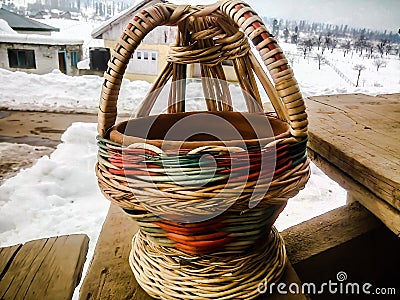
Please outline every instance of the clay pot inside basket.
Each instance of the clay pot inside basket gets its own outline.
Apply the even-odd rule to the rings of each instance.
[[[192,149],[203,146],[245,146],[243,145],[260,146],[265,145],[276,139],[290,136],[288,124],[276,118],[256,113],[228,112],[188,112],[186,113],[162,114],[134,119],[120,123],[114,126],[110,133],[110,140],[126,146],[135,143],[145,142],[164,149],[176,149],[183,148]]]

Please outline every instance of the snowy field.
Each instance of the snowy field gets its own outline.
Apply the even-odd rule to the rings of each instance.
[[[367,68],[361,72],[358,88],[350,84],[340,77],[330,65],[323,64],[318,71],[318,63],[314,58],[317,51],[312,52],[305,60],[297,51],[295,45],[282,43],[280,44],[291,63],[302,92],[305,97],[320,95],[355,93],[363,93],[371,95],[400,92],[400,58],[392,56],[384,57],[387,67],[381,68],[377,72],[372,59],[364,58],[355,53],[351,59],[351,53],[344,57],[342,50],[337,49],[332,53],[326,49],[325,54],[326,59],[343,73],[349,80],[355,84],[357,80],[357,71],[353,70],[353,65],[362,64]],[[40,75],[9,71],[4,69],[0,69],[0,79],[2,83],[0,107],[12,109],[25,110],[65,112],[75,111],[80,112],[96,112],[103,79],[98,76],[90,75],[70,77],[55,69],[51,74]],[[121,89],[118,105],[119,112],[128,113],[133,113],[151,85],[144,81],[131,81],[124,79]],[[193,92],[192,96],[197,96],[198,86],[188,86],[188,91]],[[231,89],[233,95],[240,95],[240,90],[232,84]],[[202,102],[192,102],[192,107],[196,109],[202,108]]]
[[[96,159],[96,124],[86,123],[74,123],[63,135],[62,142],[50,156],[43,157],[32,167],[22,171],[16,176],[6,181],[0,188],[0,246],[5,246],[50,236],[74,233],[86,233],[90,238],[89,262],[100,230],[109,205],[98,189],[94,169]],[[97,76],[69,77],[56,70],[47,75],[37,75],[0,69],[0,81],[2,85],[0,92],[1,107],[8,109],[71,112],[96,112],[103,79]],[[305,59],[297,53],[295,46],[290,44],[280,44],[289,57],[293,56],[293,69],[304,96],[349,93],[364,93],[373,95],[387,93],[400,92],[400,59],[393,57],[387,57],[387,67],[381,69],[377,72],[370,59],[364,59],[355,54],[344,57],[342,50],[326,51],[326,58],[346,75],[352,82],[356,82],[357,72],[352,69],[354,64],[363,64],[367,67],[361,74],[360,83],[361,87],[354,87],[345,81],[328,65],[322,65],[318,71],[318,63],[311,56]],[[275,224],[281,230],[345,204],[346,192],[333,182],[312,164],[312,176],[305,189],[292,199]],[[123,80],[118,106],[119,113],[132,114],[150,86],[148,82]],[[90,24],[83,29],[86,46],[93,43],[87,36],[95,24]],[[188,88],[192,98],[197,98],[199,91],[199,86],[193,83]],[[201,109],[204,104],[194,100],[189,105],[188,110]],[[70,26],[66,23],[65,30],[70,29],[70,35],[76,35],[72,31],[82,28]],[[239,94],[240,90],[232,84],[231,91],[235,96]],[[155,114],[163,110],[163,106],[158,106]],[[237,105],[236,109],[241,110],[243,106]]]

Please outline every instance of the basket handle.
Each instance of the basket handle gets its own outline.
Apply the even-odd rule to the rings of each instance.
[[[158,3],[144,9],[136,14],[124,30],[112,52],[108,67],[104,74],[104,80],[101,93],[98,116],[98,134],[104,137],[108,129],[115,125],[117,114],[117,102],[123,76],[130,59],[135,50],[146,35],[157,26],[164,25],[175,25],[189,16],[205,16],[216,10],[221,12],[239,27],[252,42],[258,51],[273,80],[278,97],[271,99],[273,106],[284,110],[284,116],[290,126],[292,137],[303,138],[307,136],[308,121],[303,98],[288,62],[276,41],[266,28],[262,20],[253,10],[250,6],[243,1],[237,0],[223,0],[213,5],[202,7],[195,11],[189,6],[180,6],[168,3]],[[262,82],[265,88],[268,83]]]

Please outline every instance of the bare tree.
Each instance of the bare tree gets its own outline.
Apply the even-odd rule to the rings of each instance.
[[[274,19],[273,22],[272,34],[276,37],[278,38],[279,34],[279,24],[277,19]]]
[[[389,54],[392,49],[392,46],[389,42],[387,45],[386,43],[385,52],[386,56]]]
[[[342,46],[342,47],[344,50],[344,58],[348,52],[349,54],[349,52],[351,48],[351,40],[347,40]]]
[[[386,67],[386,61],[382,59],[377,58],[373,61],[373,65],[377,67],[376,71],[377,70],[378,72],[379,68],[383,67],[382,68]]]
[[[321,51],[322,55],[323,55],[326,48],[326,44],[322,44]]]
[[[318,60],[318,67],[320,71],[321,68],[321,64],[322,66],[325,62],[325,59],[323,55],[318,53],[317,52],[315,59],[317,62]]]
[[[286,27],[283,32],[284,37],[285,41],[286,44],[288,42],[289,34],[290,34],[288,28]]]
[[[354,70],[358,71],[358,75],[357,80],[356,87],[358,87],[360,75],[362,70],[365,70],[366,68],[365,66],[360,64],[356,64],[353,68],[353,70]]]
[[[338,40],[336,38],[332,38],[331,41],[330,45],[331,47],[331,53],[333,53],[333,51],[336,47],[338,44]]]
[[[324,42],[323,47],[328,49],[328,50],[330,49],[331,41],[330,33],[327,33],[329,34],[325,37],[325,41]]]
[[[304,39],[306,40],[302,40],[298,45],[298,49],[303,52],[304,58],[305,60],[307,53],[307,52],[311,52],[313,46],[313,42],[312,39]]]
[[[387,40],[382,40],[377,44],[377,48],[381,56],[381,58],[382,58],[385,51],[386,46],[387,44]]]
[[[297,44],[298,42],[298,35],[299,34],[295,33],[291,35],[291,43],[293,44]]]
[[[295,59],[295,55],[292,53],[288,52],[286,55],[286,57],[291,66],[295,65],[294,64]]]
[[[366,41],[365,44],[366,51],[369,50],[368,58],[372,58],[374,50],[374,44],[371,42]]]
[[[318,36],[317,40],[316,38],[316,43],[318,48],[317,49],[319,50],[322,43],[322,36],[321,32]]]
[[[357,40],[355,41],[354,46],[356,53],[359,51],[360,51],[360,56],[361,58],[364,48],[366,48],[367,41],[365,37],[363,36],[362,36]]]

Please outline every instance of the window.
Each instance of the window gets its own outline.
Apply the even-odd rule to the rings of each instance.
[[[71,67],[75,67],[76,69],[79,59],[79,52],[77,51],[72,51],[70,52],[71,60]]]
[[[34,50],[11,49],[10,49],[8,49],[8,54],[9,64],[10,68],[18,68],[35,69],[36,67]]]
[[[141,49],[135,52],[132,56],[127,68],[127,72],[135,74],[154,75],[158,75],[158,51]]]

